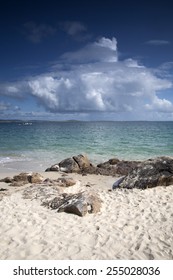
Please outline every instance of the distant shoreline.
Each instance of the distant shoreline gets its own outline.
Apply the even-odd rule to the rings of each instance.
[[[29,119],[22,120],[14,119],[0,119],[0,123],[24,123],[26,122],[41,123],[45,122],[50,123],[48,122],[57,123],[68,123],[72,122],[87,123],[95,123],[104,122],[113,123],[111,122],[118,123],[129,123],[133,122],[134,123],[145,122],[154,123],[173,122],[172,120],[161,120],[163,121],[157,120],[123,120],[74,120],[76,119],[72,120],[39,120],[33,119],[35,120]]]

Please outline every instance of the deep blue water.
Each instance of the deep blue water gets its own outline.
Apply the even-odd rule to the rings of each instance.
[[[34,122],[30,123],[18,122],[13,122],[9,123],[0,123],[0,169],[23,170],[33,170],[42,171],[49,166],[67,157],[82,153],[87,154],[90,160],[96,163],[102,162],[111,158],[116,157],[123,159],[145,159],[158,156],[165,155],[173,156],[173,122]]]

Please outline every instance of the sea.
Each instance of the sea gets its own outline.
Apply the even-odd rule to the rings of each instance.
[[[14,121],[12,122],[0,122],[0,172],[17,171],[23,172],[25,171],[29,172],[34,171],[41,172],[52,165],[59,162],[64,159],[79,154],[85,154],[95,164],[101,163],[111,158],[117,158],[127,160],[143,160],[160,156],[173,156],[173,122],[127,121],[99,121],[91,122],[69,121],[60,122],[52,121]]]

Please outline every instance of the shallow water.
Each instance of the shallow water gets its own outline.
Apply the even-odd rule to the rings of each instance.
[[[139,160],[164,155],[173,156],[173,122],[31,122],[27,123],[21,122],[11,122],[9,123],[0,123],[0,169],[3,170],[43,171],[52,164],[56,163],[65,158],[78,154],[83,153],[87,154],[90,160],[95,163],[99,163],[114,157],[131,160]]]

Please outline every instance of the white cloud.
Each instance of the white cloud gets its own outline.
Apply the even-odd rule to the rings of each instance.
[[[155,95],[151,104],[146,104],[146,109],[147,109],[151,111],[165,112],[169,113],[173,113],[173,104],[168,100],[164,99],[160,99],[156,96]]]
[[[138,62],[132,59],[122,61],[118,61],[117,48],[117,42],[115,38],[109,39],[104,37],[96,42],[92,43],[77,51],[64,54],[60,59],[56,70],[56,66],[52,72],[30,78],[26,81],[16,83],[6,86],[6,94],[19,94],[22,90],[33,96],[39,104],[43,106],[47,112],[60,113],[73,113],[78,112],[82,113],[99,112],[125,113],[128,119],[129,114],[133,114],[137,118],[141,118],[141,116],[147,116],[148,112],[154,112],[171,113],[173,109],[173,105],[170,100],[158,98],[158,94],[164,90],[172,88],[173,86],[171,81],[157,76],[154,71],[138,64]],[[64,70],[64,64],[69,66]]]
[[[115,38],[109,39],[103,37],[97,42],[92,43],[88,44],[80,50],[72,52],[69,52],[62,55],[61,59],[67,63],[86,64],[100,62],[114,62],[118,61],[117,46],[117,42]]]

